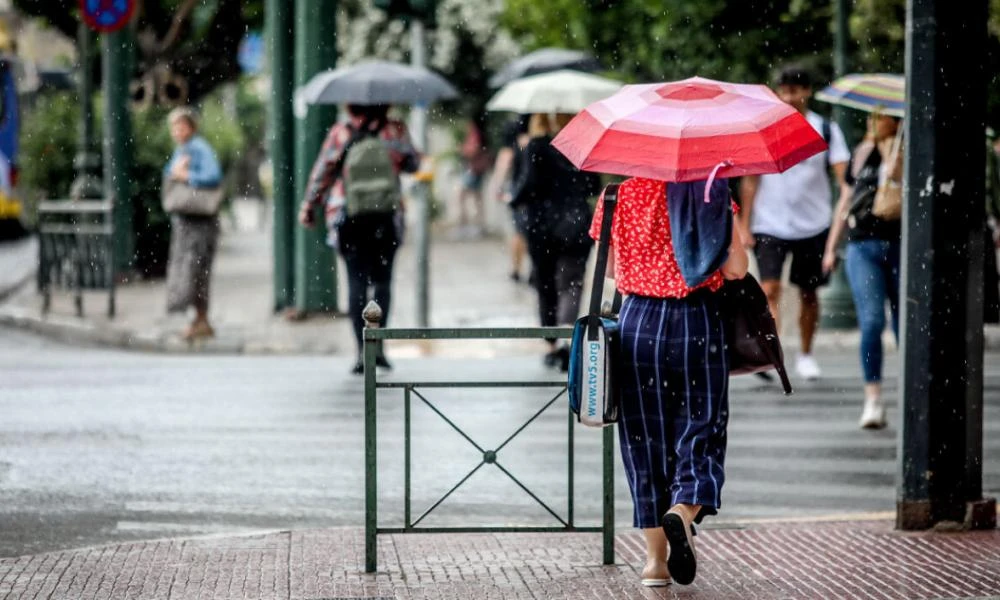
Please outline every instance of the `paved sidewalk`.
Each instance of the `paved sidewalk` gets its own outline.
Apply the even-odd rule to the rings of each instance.
[[[16,240],[0,242],[0,302],[28,283],[32,278],[36,271],[35,265],[37,261],[38,247],[36,238],[32,236]]]
[[[378,574],[363,574],[363,536],[360,528],[276,532],[244,537],[173,539],[90,548],[0,560],[0,597],[11,600],[38,598],[93,600],[115,599],[291,599],[302,600],[415,598],[468,599],[495,598],[688,598],[693,599],[846,598],[913,599],[995,597],[1000,593],[1000,531],[961,533],[902,533],[893,531],[889,521],[759,525],[744,529],[701,530],[696,542],[700,551],[699,574],[693,585],[648,589],[638,583],[643,557],[641,536],[635,531],[622,532],[616,539],[617,564],[605,567],[600,564],[600,534],[411,534],[380,537]]]
[[[20,327],[68,341],[160,352],[272,353],[291,354],[354,354],[355,348],[349,324],[344,317],[317,315],[303,322],[291,323],[272,312],[272,241],[268,227],[259,227],[260,203],[251,200],[236,204],[236,219],[227,220],[213,274],[211,315],[218,337],[193,347],[179,337],[186,320],[179,316],[168,317],[165,312],[165,287],[163,281],[135,282],[118,287],[116,318],[108,319],[105,314],[107,293],[91,292],[85,293],[85,318],[76,318],[70,293],[55,293],[51,313],[41,315],[41,301],[31,280],[38,251],[32,240],[10,248],[0,247],[0,271],[23,286],[7,285],[7,299],[0,293],[0,324]],[[506,242],[499,236],[462,240],[445,228],[435,229],[431,253],[430,324],[437,327],[494,326],[528,326],[537,324],[536,294],[527,285],[510,282]],[[392,326],[416,325],[416,258],[411,236],[398,255],[390,320]],[[782,342],[788,352],[798,347],[796,294],[787,293],[782,302],[783,321]],[[859,342],[858,330],[819,331],[815,344],[820,354],[824,348],[856,348]],[[401,357],[446,352],[440,343],[401,348]],[[1000,328],[987,326],[987,348],[1000,348]],[[340,307],[345,306],[346,282],[340,268]],[[893,340],[887,331],[886,342],[891,348]],[[466,345],[463,351],[475,351],[475,345]]]
[[[0,324],[16,326],[68,341],[152,351],[180,352],[346,354],[355,352],[349,321],[342,315],[316,315],[302,322],[290,322],[273,312],[271,232],[254,229],[233,229],[230,225],[223,235],[213,274],[211,316],[218,336],[193,347],[179,337],[186,323],[183,316],[165,314],[165,285],[163,281],[132,282],[117,288],[117,317],[108,320],[105,313],[107,293],[87,292],[84,297],[85,317],[76,318],[70,293],[56,292],[50,314],[41,315],[41,300],[32,284],[23,285],[0,305]],[[535,292],[525,284],[516,284],[508,279],[508,262],[504,242],[497,237],[454,242],[443,231],[433,243],[431,261],[430,323],[435,326],[535,325]],[[407,243],[397,257],[390,325],[413,326],[417,323],[415,248]],[[346,284],[341,261],[339,305],[343,310],[346,296]]]

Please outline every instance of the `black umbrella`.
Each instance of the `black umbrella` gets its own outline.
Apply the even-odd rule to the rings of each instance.
[[[458,93],[444,78],[425,68],[387,61],[373,60],[319,73],[295,92],[296,105],[313,104],[359,104],[364,105],[387,104],[420,104],[458,97]]]
[[[560,48],[544,48],[532,52],[509,63],[489,80],[490,87],[498,88],[516,79],[527,76],[563,69],[591,72],[601,70],[602,66],[593,56],[585,52]]]

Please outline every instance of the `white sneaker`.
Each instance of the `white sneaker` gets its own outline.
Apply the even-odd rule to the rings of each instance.
[[[886,410],[880,399],[876,398],[870,398],[865,401],[863,412],[858,425],[863,429],[881,429],[887,426],[886,415]]]
[[[807,380],[817,380],[821,375],[821,370],[815,359],[810,354],[801,354],[797,356],[796,365],[796,370],[799,376]]]

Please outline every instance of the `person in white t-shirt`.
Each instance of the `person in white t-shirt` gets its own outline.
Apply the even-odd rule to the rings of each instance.
[[[796,370],[801,377],[811,380],[821,376],[821,369],[812,354],[813,341],[819,320],[820,309],[817,291],[827,280],[822,267],[822,259],[832,216],[831,170],[838,185],[842,187],[850,154],[843,133],[836,124],[807,109],[812,92],[812,79],[807,71],[797,67],[783,69],[777,80],[777,93],[781,99],[798,110],[824,138],[829,147],[827,151],[817,154],[782,173],[742,178],[740,193],[742,204],[739,220],[743,240],[754,250],[763,289],[766,293],[773,316],[780,323],[778,309],[782,292],[781,277],[786,258],[791,255],[790,282],[800,289],[801,311],[799,317],[801,349],[796,361]]]

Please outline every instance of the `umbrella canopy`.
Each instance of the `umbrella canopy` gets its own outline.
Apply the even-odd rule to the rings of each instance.
[[[553,141],[553,145],[580,169],[676,182],[780,172],[809,157],[826,149],[826,143],[804,117],[765,86],[726,83],[697,77],[677,82],[626,86],[614,96],[591,105],[572,120]]]
[[[601,64],[591,55],[585,52],[558,48],[544,48],[532,52],[509,63],[489,80],[490,87],[498,88],[516,79],[524,77],[562,69],[570,69],[580,71],[596,71],[602,68]]]
[[[420,104],[458,97],[458,93],[445,79],[428,69],[387,61],[372,60],[318,73],[295,92],[295,102],[297,106],[305,104],[359,104],[363,105],[386,104]]]
[[[903,118],[905,108],[905,77],[897,74],[851,74],[840,78],[816,94],[818,100],[869,112],[878,111],[888,115]]]
[[[572,70],[561,70],[515,80],[504,86],[487,104],[487,109],[495,111],[508,111],[520,113],[577,113],[594,102],[607,98],[621,89],[622,84],[613,80]]]

